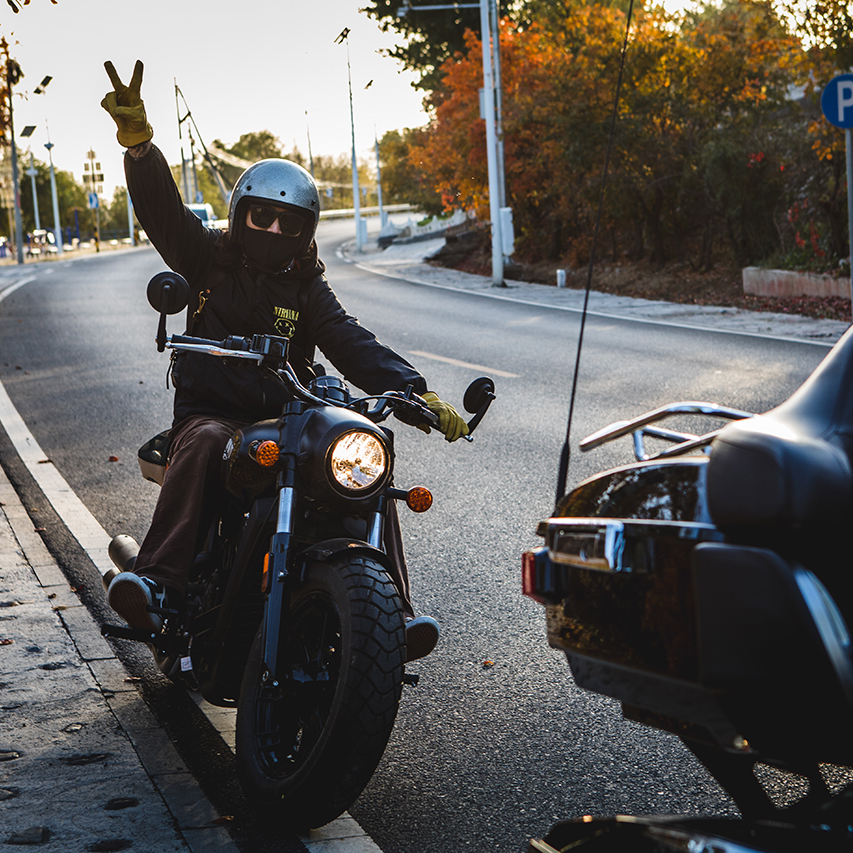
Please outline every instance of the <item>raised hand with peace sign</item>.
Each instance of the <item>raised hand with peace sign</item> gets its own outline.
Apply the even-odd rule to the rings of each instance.
[[[144,66],[141,61],[137,60],[130,83],[126,86],[121,81],[111,61],[106,61],[104,65],[114,89],[105,96],[100,105],[113,117],[118,128],[117,137],[120,144],[129,148],[150,140],[153,135],[153,130],[146,117],[144,105],[140,93]]]

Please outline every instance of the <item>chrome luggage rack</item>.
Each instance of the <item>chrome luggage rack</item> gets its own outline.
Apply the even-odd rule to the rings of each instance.
[[[628,434],[633,434],[634,455],[638,462],[680,455],[707,447],[719,433],[720,428],[700,436],[649,425],[669,417],[679,415],[699,415],[722,418],[728,420],[740,420],[754,417],[754,413],[747,412],[706,402],[686,401],[666,405],[648,412],[628,421],[618,421],[588,436],[580,442],[580,450],[586,452]],[[645,437],[650,437],[672,442],[676,446],[651,454],[645,451]]]

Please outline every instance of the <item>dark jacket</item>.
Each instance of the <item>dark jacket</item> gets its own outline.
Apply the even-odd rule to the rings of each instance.
[[[316,242],[289,272],[271,275],[249,268],[236,253],[222,250],[223,233],[206,228],[183,204],[165,158],[155,145],[138,161],[126,154],[125,165],[129,191],[139,223],[168,266],[188,279],[191,291],[188,319],[189,334],[220,341],[229,335],[267,334],[285,336],[291,340],[290,361],[303,384],[311,379],[315,346],[349,382],[371,395],[412,386],[420,395],[428,389],[424,378],[404,359],[380,342],[342,307],[324,276],[325,266],[317,257]],[[246,421],[278,416],[288,397],[283,388],[271,377],[266,377],[252,364],[235,363],[195,353],[180,353],[173,369],[175,380],[174,424],[196,413]]]

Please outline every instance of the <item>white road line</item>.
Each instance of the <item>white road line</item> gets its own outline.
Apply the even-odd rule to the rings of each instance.
[[[87,553],[102,575],[113,566],[107,551],[111,537],[106,532],[71,488],[39,445],[12,403],[4,386],[0,381],[0,420],[21,459],[60,518],[80,545]]]
[[[31,276],[16,282],[0,291],[0,302],[12,293],[22,286],[34,280],[35,276]]]
[[[470,363],[447,357],[422,351],[409,351],[409,354],[450,364],[456,366],[495,375],[504,378],[519,378],[519,375],[492,368]]]
[[[62,521],[90,558],[102,576],[113,565],[108,555],[108,546],[111,538],[82,502],[38,444],[9,397],[4,386],[0,380],[0,420],[19,456]],[[310,853],[383,853],[348,812],[340,817],[328,825],[299,838]],[[195,695],[190,694],[233,751],[234,747],[233,729],[236,713],[210,705]],[[20,281],[0,292],[0,302],[13,291],[35,278],[31,277]]]

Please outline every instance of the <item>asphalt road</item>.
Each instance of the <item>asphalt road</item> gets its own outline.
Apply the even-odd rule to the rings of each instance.
[[[459,405],[466,385],[480,374],[494,374],[498,398],[472,443],[448,443],[400,425],[397,431],[397,485],[425,484],[435,493],[435,507],[423,516],[402,514],[416,610],[437,617],[444,633],[437,652],[418,664],[420,686],[406,689],[395,732],[375,777],[351,812],[386,853],[436,853],[454,850],[517,852],[558,818],[617,813],[733,812],[730,802],[674,738],[622,720],[616,702],[575,689],[563,658],[546,646],[542,608],[520,596],[520,553],[537,542],[534,526],[552,509],[559,451],[563,440],[578,328],[576,315],[432,289],[369,274],[335,256],[335,248],[352,230],[346,223],[323,223],[320,240],[331,283],[347,308],[384,341],[411,360],[441,397]],[[141,479],[135,459],[137,446],[170,423],[171,395],[165,385],[168,357],[155,350],[156,317],[145,303],[145,284],[164,265],[152,250],[136,250],[32,267],[35,279],[0,303],[0,375],[10,397],[39,443],[106,531],[144,535],[158,489]],[[578,439],[605,424],[675,399],[705,399],[762,412],[791,394],[826,353],[822,347],[589,318],[574,417],[571,483],[630,456],[628,441],[583,456],[575,450]],[[221,813],[234,815],[238,842],[247,851],[299,849],[298,842],[269,836],[251,827],[252,808],[239,794],[228,749],[180,692],[158,676],[144,654],[126,644],[120,652],[133,670],[143,675],[148,700]],[[98,615],[107,616],[99,581],[14,458],[6,438],[0,438],[0,459],[31,506],[43,514],[49,543]]]

